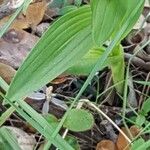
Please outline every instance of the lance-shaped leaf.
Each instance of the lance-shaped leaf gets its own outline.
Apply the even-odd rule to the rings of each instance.
[[[87,6],[71,12],[56,21],[48,30],[45,35],[44,35],[33,49],[18,71],[10,87],[6,96],[9,99],[13,101],[14,100],[26,97],[28,94],[44,85],[55,78],[66,70],[78,61],[84,54],[88,52],[92,45],[91,28],[91,12],[89,6]]]
[[[121,82],[120,84],[116,85],[116,90],[120,93],[122,94],[123,88],[123,82],[122,82],[124,79],[125,66],[124,61],[124,54],[123,49],[121,45],[119,45],[115,47],[112,52],[104,63],[102,68],[101,66],[101,70],[102,69],[106,67],[110,67],[112,72],[113,80],[114,84],[118,84],[116,83]],[[91,71],[95,65],[97,61],[102,55],[104,53],[105,49],[106,48],[102,47],[100,48],[94,48],[88,51],[88,53],[82,58],[73,66],[66,71],[66,73],[78,75],[88,75]],[[100,71],[100,69],[96,70],[99,71]]]
[[[120,84],[116,85],[116,89],[118,93],[122,94],[124,85],[124,84],[123,80],[124,82],[125,67],[124,57],[124,53],[122,45],[118,45],[113,49],[112,54],[115,58],[115,56],[119,57],[119,61],[114,61],[109,64],[110,67],[112,72],[113,79],[113,83],[116,84],[120,82],[121,82]]]
[[[64,72],[68,74],[81,75],[88,75],[91,71],[100,57],[101,57],[105,50],[105,48],[103,47],[99,48],[94,48],[90,49],[86,55],[82,58],[74,65],[67,70]],[[122,56],[121,59],[119,55],[114,55],[110,54],[110,55],[106,61],[104,63],[103,67],[100,69],[102,69],[109,66],[113,63],[113,64],[118,62],[122,61]],[[99,69],[96,71],[100,71]]]
[[[139,1],[139,0],[125,0],[127,1],[122,0],[118,0],[119,6],[120,11],[119,11],[120,13],[123,12],[120,17],[121,17],[120,22],[118,22],[117,27],[116,25],[113,33],[113,37],[112,38],[115,36],[122,26],[122,25],[126,23],[127,17],[128,19],[130,15],[135,7],[136,6],[138,5]],[[126,37],[129,32],[130,32],[137,21],[142,12],[144,5],[145,0],[140,0],[141,3],[141,7],[139,7],[139,9],[137,11],[136,15],[134,15],[134,16],[130,22],[128,22],[128,26],[126,30],[122,36],[120,40],[121,40]]]
[[[92,16],[92,28],[93,38],[96,44],[100,46],[113,35],[113,37],[115,37],[117,33],[130,15],[132,11],[139,2],[139,0],[126,0],[128,1],[120,0],[91,0]],[[142,3],[141,6],[134,17],[133,17],[132,21],[130,21],[128,26],[121,39],[120,40],[126,36],[136,22],[140,15],[144,5],[144,0],[141,1],[143,1],[143,5]]]
[[[111,35],[114,29],[114,28],[118,22],[118,16],[120,16],[120,14],[122,14],[122,12],[120,13],[119,9],[118,8],[118,0],[91,0],[92,16],[93,35],[94,40],[97,45],[102,45]]]

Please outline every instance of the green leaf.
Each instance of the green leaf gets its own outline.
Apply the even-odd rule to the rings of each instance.
[[[68,74],[81,75],[88,75],[91,71],[95,65],[99,57],[101,57],[105,50],[104,46],[99,48],[94,48],[88,51],[89,52],[74,65],[66,71],[64,72]],[[119,56],[110,54],[110,55],[106,61],[105,62],[102,68],[101,69],[102,69],[109,66],[113,63],[117,63],[121,61],[122,61],[120,57],[120,54]],[[100,69],[99,69],[96,71],[100,71]]]
[[[76,138],[71,136],[66,136],[65,139],[75,150],[81,150],[80,147],[80,146]]]
[[[119,82],[124,81],[125,68],[124,57],[124,51],[122,46],[120,45],[117,46],[113,49],[112,54],[114,56],[119,57],[119,61],[114,61],[110,63],[111,70],[112,72],[113,80],[114,84],[117,84]],[[122,94],[124,85],[124,83],[120,83],[122,84],[118,84],[116,87],[117,91],[121,94]]]
[[[82,4],[82,0],[74,0],[74,4],[77,6],[80,6]]]
[[[149,98],[145,101],[144,102],[141,109],[142,111],[142,113],[143,111],[146,116],[150,111],[150,98]]]
[[[92,15],[93,35],[94,41],[95,41],[97,45],[101,46],[105,41],[109,39],[113,31],[116,24],[118,24],[117,20],[116,19],[117,15],[119,14],[118,9],[118,0],[91,0]]]
[[[68,128],[69,130],[77,132],[84,131],[91,129],[94,123],[94,120],[92,114],[84,110],[80,109],[73,109],[71,110],[70,110],[66,119],[64,123],[64,127]]]
[[[136,125],[140,126],[140,127],[144,124],[146,120],[145,116],[141,115],[138,115],[136,119]]]
[[[12,150],[10,149],[15,150],[21,150],[21,149],[18,144],[17,141],[17,140],[12,134],[9,130],[4,127],[1,127],[0,130],[0,145],[1,143],[0,148],[2,150]]]
[[[57,127],[59,123],[58,119],[53,115],[51,114],[47,114],[49,115],[44,115],[44,117],[49,124],[53,127],[52,130],[54,131]]]
[[[144,85],[150,86],[150,82],[146,81],[133,81],[136,83]]]
[[[126,11],[124,11],[124,16],[121,23],[119,24],[118,25],[119,28],[116,28],[115,32],[114,33],[115,36],[117,32],[126,21],[127,19],[128,18],[135,7],[136,6],[138,5],[139,1],[139,0],[129,0],[123,1],[125,0],[118,0],[120,1],[120,5],[121,3],[123,4],[118,6],[123,6],[121,7],[120,8],[120,12],[121,10],[121,9]],[[129,21],[128,26],[126,30],[122,36],[122,38],[120,40],[127,36],[128,33],[130,32],[137,21],[142,12],[144,5],[145,0],[140,0],[141,3],[142,2],[141,6],[137,11],[137,12],[130,22]]]
[[[35,90],[36,90],[55,78],[66,70],[78,61],[78,58],[81,58],[92,46],[91,31],[91,13],[89,7],[82,7],[82,8],[67,14],[56,21],[48,30],[33,49],[23,64],[19,69],[10,87],[6,96],[9,99],[13,101],[17,99],[21,99],[25,97],[30,93]]]
[[[137,144],[140,146],[135,149],[133,150],[149,150],[150,148],[150,140],[147,141],[142,143],[142,142],[141,140],[141,145]]]
[[[106,40],[110,39],[110,37],[111,35],[113,39],[114,38],[123,25],[129,17],[131,13],[135,7],[139,2],[139,0],[125,0],[127,1],[121,0],[91,0],[92,16],[92,24],[93,32],[92,30],[94,40],[97,45],[101,46]],[[129,33],[133,26],[136,22],[140,15],[144,5],[144,0],[140,0],[143,1],[143,2],[141,6],[138,10],[136,14],[128,24],[128,26],[125,31],[120,40],[122,39]]]
[[[131,150],[137,150],[137,148],[141,146],[141,145],[145,143],[144,139],[142,138],[140,138],[135,141],[133,143]]]
[[[98,59],[102,54],[104,52],[105,48],[94,48],[90,50],[89,50],[87,54],[85,54],[85,56],[78,60],[78,62],[67,70],[67,71],[64,72],[68,74],[81,75],[88,75],[91,71],[95,65]],[[105,63],[104,67],[107,66]]]
[[[99,57],[101,57],[105,50],[105,48],[103,47],[101,48],[94,48],[90,50],[89,51],[85,56],[78,61],[78,63],[73,66],[66,71],[64,72],[68,74],[83,75],[88,75],[91,71],[95,65]],[[102,69],[109,66],[110,67],[112,71],[114,84],[118,83],[119,82],[124,80],[125,65],[124,62],[124,53],[123,49],[121,45],[119,45],[114,48],[112,52],[107,59],[103,65],[103,68],[100,68]],[[123,89],[123,83],[117,85],[116,88],[119,93],[122,93]],[[100,69],[99,69],[96,71],[100,71]]]

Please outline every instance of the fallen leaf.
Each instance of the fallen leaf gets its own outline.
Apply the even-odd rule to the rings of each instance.
[[[96,150],[117,150],[117,147],[116,146],[112,141],[108,140],[103,140],[97,144]]]
[[[36,142],[35,138],[31,135],[28,135],[27,133],[20,129],[19,128],[6,126],[7,129],[11,131],[11,132],[16,138],[19,145],[22,150],[33,150],[34,146],[35,146]]]
[[[140,132],[141,131],[138,127],[134,125],[135,126],[131,126],[130,128],[130,131],[133,137],[136,137]]]
[[[34,3],[30,5],[29,6],[26,12],[26,14],[23,14],[23,13],[18,16],[14,21],[10,27],[10,29],[25,29],[31,27],[31,28],[34,27],[39,24],[42,20],[47,7],[46,1],[45,0],[41,2]],[[6,23],[11,16],[7,16],[0,20],[0,27]]]
[[[121,133],[119,133],[119,134],[116,145],[117,145],[118,150],[124,150],[126,147],[126,150],[130,150],[131,148],[130,149],[130,144],[129,143]],[[131,126],[129,130],[133,137],[137,136],[140,131],[140,129],[139,128],[135,126]],[[124,126],[121,130],[129,137],[129,135],[125,127]]]
[[[0,63],[0,75],[9,85],[16,72],[16,70],[12,68],[12,67],[2,63]]]
[[[0,40],[0,62],[8,65],[13,67],[14,68],[18,68],[29,52],[33,47],[39,38],[38,37],[28,33],[22,30],[18,30],[10,29]]]
[[[1,6],[4,2],[4,0],[0,0],[0,4]]]
[[[119,134],[116,145],[117,145],[118,150],[122,150],[126,148],[126,150],[130,150],[130,146],[129,145],[128,147],[129,143],[124,136],[120,133]],[[121,130],[127,135],[128,135],[128,133],[125,127],[124,126]]]
[[[63,83],[68,80],[68,76],[64,75],[61,75],[59,76],[55,79],[52,81],[50,82],[53,84],[59,84]]]

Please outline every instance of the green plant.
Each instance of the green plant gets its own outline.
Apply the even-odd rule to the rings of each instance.
[[[70,111],[98,70],[101,70],[105,66],[109,66],[112,70],[114,83],[124,80],[124,69],[123,50],[119,42],[128,34],[137,20],[142,10],[144,4],[144,0],[128,0],[125,2],[122,0],[92,0],[90,5],[84,6],[65,15],[56,21],[47,31],[33,49],[22,65],[19,69],[5,96],[1,94],[6,102],[10,104],[18,113],[50,141],[50,145],[51,143],[62,150],[67,150],[65,149],[74,150],[58,133],[68,116]],[[83,61],[84,63],[82,67],[86,69],[82,72],[85,74],[90,74],[88,78],[72,104],[56,128],[47,122],[47,120],[35,111],[25,102],[23,100],[28,94],[39,88],[55,78],[59,75],[64,72],[70,71],[82,73],[80,65]],[[115,89],[122,94],[123,84]],[[100,49],[107,40],[110,44],[105,48]],[[116,58],[120,60],[120,64],[115,60]],[[78,62],[80,58],[82,58],[82,62]],[[4,121],[8,116],[2,119]],[[119,75],[117,76],[118,72],[119,69]],[[89,65],[90,60],[91,64]],[[79,68],[75,66],[79,66]]]
[[[135,122],[137,126],[142,127],[143,125],[146,126],[149,122],[147,120],[148,114],[150,111],[150,98],[149,98],[145,100],[142,105],[141,108],[138,113],[136,118],[136,122]]]
[[[17,140],[14,136],[7,128],[3,127],[1,128],[0,129],[0,146],[1,144],[0,149],[3,150],[1,149],[6,150],[12,149],[15,150],[21,150],[21,149],[18,144]]]
[[[148,150],[150,147],[150,141],[146,141],[148,142],[144,141],[144,139],[140,138],[138,139],[134,142],[133,143],[131,150]]]

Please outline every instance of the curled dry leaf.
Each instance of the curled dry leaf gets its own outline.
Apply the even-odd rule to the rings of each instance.
[[[122,150],[126,148],[126,150],[130,150],[131,148],[130,149],[130,144],[129,143],[121,133],[119,133],[118,139],[116,144],[118,149],[118,150]],[[133,137],[136,137],[140,131],[140,129],[139,128],[135,126],[131,126],[129,131],[130,131]],[[122,130],[129,138],[129,135],[125,127],[123,127]]]
[[[68,80],[68,76],[64,75],[61,75],[59,76],[55,79],[52,81],[50,82],[53,84],[59,84],[63,83]]]
[[[117,147],[116,146],[112,141],[108,140],[103,140],[97,144],[96,150],[117,150]]]
[[[28,8],[25,15],[24,13],[23,15],[23,13],[19,15],[11,26],[10,29],[25,29],[30,27],[34,27],[39,24],[42,20],[46,9],[47,8],[47,4],[46,4],[45,0],[44,1],[31,4]],[[4,26],[4,23],[6,23],[10,17],[11,16],[7,16],[0,20],[0,26],[1,28],[3,24]]]
[[[24,59],[31,49],[35,44],[39,38],[22,30],[17,30],[11,29],[4,35],[2,39],[0,39],[0,62],[12,66],[14,68],[18,68]]]
[[[27,133],[20,129],[15,127],[7,127],[9,126],[5,127],[10,130],[13,136],[14,135],[15,136],[19,145],[22,150],[33,150],[34,146],[35,146],[36,142],[35,138],[31,135],[31,136],[27,134]]]
[[[16,72],[16,70],[12,68],[12,67],[2,63],[0,63],[0,75],[9,85]]]

